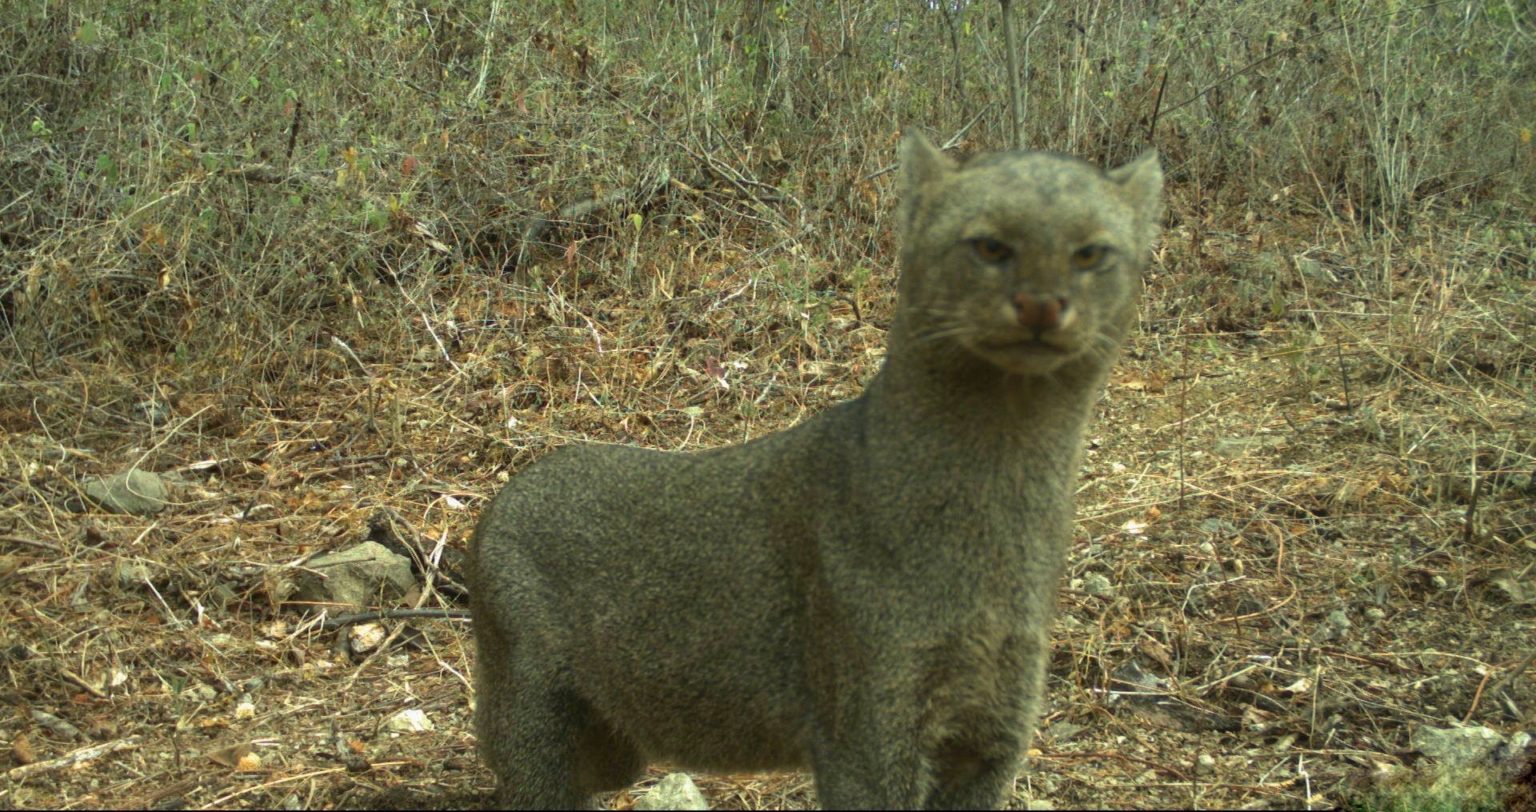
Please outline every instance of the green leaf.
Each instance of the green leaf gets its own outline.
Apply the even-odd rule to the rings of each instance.
[[[96,158],[95,167],[97,173],[103,176],[110,187],[116,185],[118,174],[118,166],[116,162],[110,155],[103,153]]]

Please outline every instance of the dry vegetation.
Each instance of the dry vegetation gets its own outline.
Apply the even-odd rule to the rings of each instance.
[[[80,767],[0,775],[0,806],[472,804],[489,786],[468,725],[469,626],[448,619],[402,622],[385,653],[352,658],[283,589],[308,556],[361,541],[376,510],[393,509],[432,547],[462,549],[480,505],[509,475],[558,444],[590,438],[674,449],[713,447],[772,432],[855,392],[879,365],[894,280],[889,166],[900,127],[917,123],[964,151],[1003,146],[1009,130],[996,3],[834,3],[427,0],[395,4],[21,1],[0,23],[0,733],[10,768],[101,745],[110,751]],[[1017,798],[1081,806],[1317,807],[1338,804],[1377,776],[1414,765],[1412,729],[1463,720],[1509,733],[1533,727],[1536,692],[1536,206],[1536,36],[1530,5],[1489,0],[1426,4],[1263,0],[1258,2],[1018,3],[1027,144],[1118,162],[1153,141],[1170,177],[1169,227],[1148,282],[1141,329],[1102,402],[1084,474],[1079,535],[1057,632],[1049,713]],[[176,504],[152,519],[80,508],[80,481],[132,465],[173,478]],[[805,806],[813,797],[804,775],[701,777],[715,806]],[[434,732],[393,735],[381,723],[402,707],[425,710]],[[425,590],[421,605],[454,605],[451,592]]]

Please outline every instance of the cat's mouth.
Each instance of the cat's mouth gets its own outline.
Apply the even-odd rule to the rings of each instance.
[[[998,367],[1011,372],[1027,374],[1048,374],[1076,356],[1076,348],[1052,343],[1043,339],[1027,338],[995,339],[975,342],[972,346],[979,355]]]
[[[984,341],[979,343],[983,348],[991,352],[1029,354],[1056,355],[1063,355],[1069,353],[1070,349],[1041,339],[1027,338],[1020,339]]]

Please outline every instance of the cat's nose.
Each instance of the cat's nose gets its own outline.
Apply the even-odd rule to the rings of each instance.
[[[1069,301],[1064,297],[1049,295],[1037,295],[1025,292],[1020,292],[1014,296],[1013,302],[1019,326],[1038,332],[1061,328],[1068,319],[1069,313]]]

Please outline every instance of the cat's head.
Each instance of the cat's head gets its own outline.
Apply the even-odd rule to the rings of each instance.
[[[1089,353],[1111,359],[1132,319],[1143,271],[1162,216],[1162,175],[1157,155],[1150,151],[1123,166],[1107,171],[1076,158],[1041,152],[1001,152],[978,155],[960,165],[913,130],[903,139],[901,163],[902,206],[899,215],[902,249],[901,305],[911,339],[918,342],[954,342],[1006,372],[1041,376]]]

